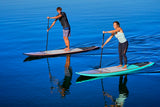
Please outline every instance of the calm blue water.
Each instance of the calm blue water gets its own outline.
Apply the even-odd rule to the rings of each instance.
[[[122,105],[125,107],[153,107],[159,105],[160,87],[160,73],[149,73],[152,72],[158,72],[160,69],[160,62],[159,58],[160,48],[160,0],[136,0],[132,1],[128,0],[79,0],[81,1],[73,0],[13,0],[0,0],[0,41],[1,39],[0,48],[0,69],[0,107],[13,106],[49,106],[60,107],[64,106],[77,107],[102,107],[116,104],[115,103],[123,92],[128,97],[125,97]],[[122,77],[118,76],[114,77],[109,77],[81,83],[75,83],[80,76],[74,73],[86,70],[94,69],[99,65],[101,50],[97,50],[84,53],[76,54],[69,56],[63,56],[48,58],[38,59],[30,61],[24,61],[27,57],[23,53],[28,52],[45,50],[46,42],[47,16],[52,16],[57,15],[56,7],[61,6],[67,14],[72,30],[70,39],[72,47],[82,47],[96,45],[100,46],[102,41],[102,30],[113,30],[112,22],[116,20],[120,21],[121,27],[122,27],[129,42],[129,47],[127,55],[129,63],[152,61],[156,63],[155,65],[149,68],[142,70],[135,74],[128,75],[126,79],[123,75],[124,83],[121,84]],[[104,47],[103,54],[102,67],[113,66],[118,65],[118,41],[114,38]],[[49,33],[49,41],[48,50],[63,48],[64,44],[62,36],[62,27],[58,21]],[[105,39],[110,35],[106,34]],[[53,20],[50,20],[50,25],[51,23]],[[64,69],[69,67],[69,69]]]

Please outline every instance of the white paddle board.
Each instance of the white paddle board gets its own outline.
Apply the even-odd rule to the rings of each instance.
[[[72,54],[84,52],[93,50],[98,49],[100,48],[96,46],[91,46],[93,47],[89,47],[75,48],[71,48],[71,50],[69,51],[65,51],[64,49],[54,50],[45,51],[37,52],[24,53],[24,55],[35,57],[39,57],[52,56],[63,55],[68,54]]]

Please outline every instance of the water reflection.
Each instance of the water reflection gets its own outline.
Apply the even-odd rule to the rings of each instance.
[[[127,76],[126,74],[123,80],[123,76],[120,76],[119,83],[119,96],[116,100],[116,104],[122,106],[124,105],[124,103],[128,96],[129,92],[127,86],[126,87],[127,81]]]
[[[66,56],[64,55],[60,55],[58,56],[54,56],[46,57],[48,56],[40,57],[32,57],[30,56],[24,59],[23,62],[31,61],[35,60],[44,59],[42,58],[47,58],[47,64],[48,62],[48,58],[55,58],[61,56]]]
[[[71,84],[72,74],[72,68],[70,66],[70,55],[66,55],[66,56],[65,71],[64,69],[65,73],[65,76],[63,81],[58,83],[59,88],[59,92],[60,92],[62,96],[64,96],[68,94],[69,94],[69,89]]]
[[[51,69],[50,68],[50,64],[48,58],[47,59],[48,68],[49,72],[49,75],[51,87],[50,86],[51,91],[49,92],[53,93],[53,90],[58,88],[57,85],[59,80],[57,79],[55,78],[57,77],[52,76]]]
[[[59,93],[60,93],[62,97],[64,97],[70,93],[69,90],[71,84],[72,76],[72,69],[70,65],[70,55],[68,55],[70,54],[66,55],[66,62],[64,66],[64,70],[65,74],[64,78],[61,82],[58,78],[57,80],[54,76],[52,76],[51,70],[50,72],[50,67],[49,62],[47,57],[47,60],[49,72],[49,76],[51,85],[50,90],[51,88],[51,92],[52,94],[54,90],[57,89]]]
[[[119,78],[119,95],[116,99],[112,94],[110,94],[106,91],[104,86],[106,85],[103,83],[103,78],[105,78],[107,77],[91,77],[83,76],[79,76],[79,79],[78,77],[76,83],[80,83],[84,82],[91,81],[99,79],[101,79],[102,90],[104,99],[104,104],[105,102],[104,106],[107,107],[123,107],[126,99],[127,99],[129,92],[127,86],[127,75],[121,75]],[[109,76],[112,77],[114,76]],[[108,76],[107,79],[108,78],[109,78]]]
[[[50,89],[51,94],[56,93],[57,93],[57,92],[61,94],[62,97],[64,97],[69,94],[70,94],[70,93],[69,89],[71,85],[72,75],[72,69],[70,65],[70,59],[71,55],[69,54],[67,54],[66,57],[66,61],[64,66],[64,70],[65,74],[64,79],[62,80],[57,79],[53,74],[52,76],[51,67],[49,62],[49,58],[55,58],[59,56],[51,57],[27,57],[24,61],[24,62],[29,61],[30,61],[46,58],[47,60],[49,74],[50,84],[51,84]]]
[[[127,99],[129,91],[128,90],[126,85],[127,83],[127,75],[125,75],[123,80],[123,76],[120,76],[119,81],[119,94],[118,98],[115,99],[113,96],[108,93],[109,92],[104,91],[103,80],[101,80],[102,85],[102,89],[105,102],[105,107],[123,107],[124,104],[126,99]],[[111,104],[109,105],[108,105],[106,100],[105,97],[106,97],[111,100]]]

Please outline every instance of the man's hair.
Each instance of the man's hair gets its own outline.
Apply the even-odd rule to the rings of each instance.
[[[112,22],[115,23],[120,26],[120,23],[117,21]]]
[[[58,8],[56,9],[61,11],[63,9],[60,7],[56,7]]]

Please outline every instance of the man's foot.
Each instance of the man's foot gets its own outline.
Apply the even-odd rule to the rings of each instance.
[[[70,51],[70,48],[65,48],[64,51]]]
[[[68,48],[64,48],[64,52],[66,49]]]
[[[123,69],[127,68],[127,65],[124,65]]]
[[[65,49],[64,47],[64,51],[67,51],[68,50],[67,46]]]
[[[122,65],[118,65],[117,67],[122,67]]]

